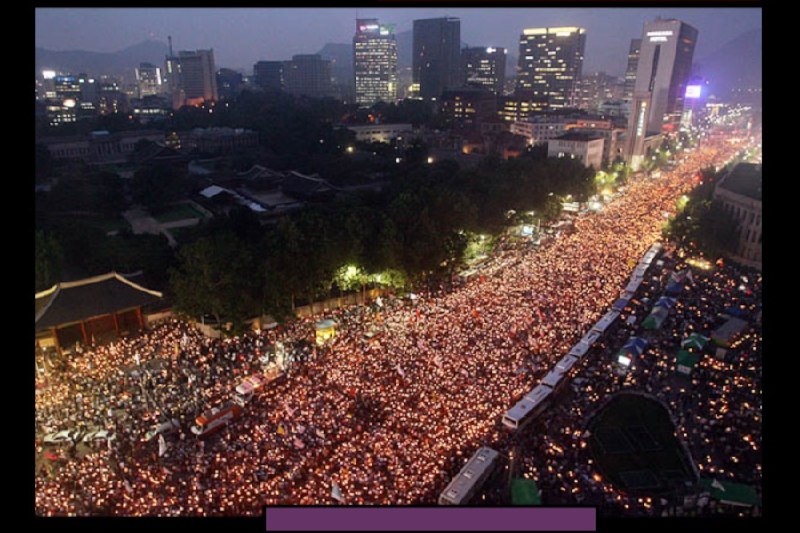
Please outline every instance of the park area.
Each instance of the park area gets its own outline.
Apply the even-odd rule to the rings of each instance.
[[[666,409],[657,401],[640,394],[623,393],[613,398],[595,417],[590,425],[591,437],[589,443],[598,468],[606,479],[618,489],[624,492],[646,495],[664,494],[682,486],[687,482],[694,484],[695,477],[686,454],[675,436],[675,427]]]

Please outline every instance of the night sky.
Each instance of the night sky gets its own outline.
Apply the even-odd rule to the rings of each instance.
[[[255,61],[290,59],[292,54],[316,52],[327,43],[352,43],[356,15],[362,18],[379,18],[381,23],[395,24],[397,33],[411,30],[413,19],[452,16],[461,18],[461,40],[472,46],[504,46],[517,55],[519,34],[524,27],[557,26],[580,26],[588,28],[584,72],[604,71],[616,75],[624,75],[630,38],[641,37],[643,23],[656,17],[681,19],[700,30],[694,58],[701,58],[745,32],[762,27],[761,9],[688,9],[666,8],[641,9],[595,8],[574,9],[534,8],[441,8],[431,9],[409,8],[381,9],[368,8],[260,9],[185,9],[85,9],[67,8],[62,9],[37,9],[35,45],[53,50],[85,50],[101,52],[113,52],[149,39],[167,42],[167,35],[172,35],[175,50],[214,48],[216,66],[240,69],[249,74]]]

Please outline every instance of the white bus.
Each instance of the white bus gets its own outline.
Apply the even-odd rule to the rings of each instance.
[[[592,327],[592,331],[598,332],[602,335],[615,320],[619,317],[620,313],[617,311],[609,311]]]
[[[438,505],[464,505],[468,503],[496,467],[499,452],[487,447],[481,447],[477,451],[451,481],[440,495]]]
[[[502,423],[507,427],[514,430],[521,428],[543,412],[553,391],[550,387],[541,384],[536,386],[533,390],[526,395],[503,416]]]

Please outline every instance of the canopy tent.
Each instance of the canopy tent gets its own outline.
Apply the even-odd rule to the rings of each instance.
[[[655,307],[664,307],[670,309],[675,306],[677,302],[675,298],[667,297],[668,296],[663,296],[656,302]]]
[[[702,350],[706,345],[710,339],[698,333],[692,333],[688,338],[684,339],[681,343],[682,348]]]
[[[665,292],[669,295],[676,295],[683,291],[686,274],[683,270],[682,272],[673,273],[670,277],[670,281],[667,285]]]
[[[724,309],[724,313],[738,318],[742,318],[747,319],[751,313],[746,310],[736,307],[731,306]]]
[[[668,312],[667,308],[659,306],[660,307],[654,307],[650,314],[645,319],[642,323],[642,325],[645,329],[652,330],[659,329],[668,316]]]
[[[316,333],[316,343],[319,347],[323,345],[335,336],[336,322],[330,319],[317,321],[315,325]]]
[[[676,355],[676,367],[678,372],[688,375],[690,374],[700,359],[700,355],[691,353],[685,350],[680,350]]]
[[[542,504],[539,490],[535,481],[531,479],[517,478],[512,481],[511,490],[511,495],[512,505],[525,505],[530,506]]]
[[[620,350],[619,354],[631,354],[634,356],[638,356],[642,354],[648,345],[648,341],[642,338],[638,337],[630,337],[623,347]]]
[[[724,324],[712,332],[711,338],[718,346],[728,347],[747,326],[747,322],[741,319],[733,317],[728,319]]]
[[[754,486],[726,481],[720,481],[716,479],[703,478],[698,482],[702,488],[710,493],[710,497],[722,503],[726,504],[749,507],[761,505],[761,501]]]

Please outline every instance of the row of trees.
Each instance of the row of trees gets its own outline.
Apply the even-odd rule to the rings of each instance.
[[[678,202],[678,214],[665,225],[664,234],[687,248],[697,250],[707,257],[717,258],[734,252],[738,241],[738,223],[734,217],[724,209],[721,203],[713,200],[714,186],[724,173],[705,168],[701,173],[701,184]]]
[[[399,288],[445,279],[461,266],[469,233],[496,235],[505,229],[507,211],[546,210],[561,201],[557,198],[570,194],[582,201],[594,192],[594,172],[571,160],[556,159],[540,161],[522,158],[508,161],[489,159],[475,169],[463,170],[449,160],[434,165],[420,164],[395,180],[381,193],[364,193],[327,204],[314,205],[279,220],[275,225],[262,228],[248,210],[233,211],[228,218],[218,218],[198,230],[198,237],[179,251],[177,265],[171,272],[171,285],[177,308],[193,316],[207,314],[236,323],[263,311],[279,318],[287,315],[298,301],[309,302],[337,291],[357,289],[359,285],[374,284]]]

